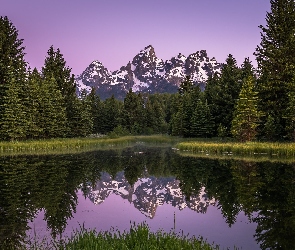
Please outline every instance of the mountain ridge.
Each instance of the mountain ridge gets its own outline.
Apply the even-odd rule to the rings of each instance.
[[[156,56],[155,50],[152,45],[149,45],[142,50],[130,61],[119,69],[112,72],[105,67],[102,63],[97,60],[93,61],[81,74],[76,77],[77,93],[79,96],[84,88],[88,94],[93,86],[98,95],[103,99],[105,99],[113,95],[118,99],[123,99],[130,88],[134,92],[161,93],[176,93],[180,84],[184,80],[186,75],[190,75],[193,83],[204,89],[208,77],[215,72],[220,72],[223,64],[217,62],[213,56],[210,60],[207,54],[206,50],[201,50],[191,54],[187,57],[180,53],[169,60],[164,61]]]

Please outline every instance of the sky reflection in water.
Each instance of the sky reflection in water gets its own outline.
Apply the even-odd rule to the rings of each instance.
[[[176,217],[175,229],[177,233],[183,230],[184,234],[202,236],[224,248],[236,246],[245,249],[291,249],[295,244],[295,170],[293,165],[283,163],[209,159],[194,157],[185,157],[169,148],[153,148],[141,146],[116,150],[105,150],[71,155],[2,157],[0,163],[0,188],[1,192],[0,207],[0,245],[6,243],[17,246],[23,241],[26,234],[33,236],[35,231],[38,237],[54,235],[69,235],[84,223],[85,228],[100,230],[108,230],[112,227],[121,230],[128,230],[131,222],[139,223],[146,222],[154,232],[160,229],[169,232],[174,226],[174,212]],[[27,232],[27,226],[33,228]],[[250,223],[248,217],[255,222]]]

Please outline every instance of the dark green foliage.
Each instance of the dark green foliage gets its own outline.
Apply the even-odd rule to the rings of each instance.
[[[203,97],[201,98],[200,98],[192,115],[191,120],[191,128],[190,133],[192,137],[210,137],[213,135],[214,123],[213,118],[211,115],[209,107],[206,100],[205,101]]]
[[[241,71],[238,67],[235,58],[230,54],[226,60],[226,63],[222,69],[220,79],[219,78],[220,93],[216,96],[216,100],[215,104],[217,109],[215,114],[212,114],[215,119],[215,124],[220,124],[226,128],[228,136],[230,134],[231,122],[232,122],[234,109],[240,91],[241,85]]]
[[[67,121],[67,135],[71,137],[82,135],[81,131],[76,134],[77,129],[79,129],[79,125],[81,124],[82,120],[85,120],[85,115],[80,116],[79,112],[83,109],[82,108],[76,95],[76,87],[74,77],[74,75],[71,75],[71,69],[66,66],[66,62],[63,57],[59,49],[55,51],[52,45],[47,52],[48,56],[46,57],[44,66],[42,69],[42,74],[44,78],[49,78],[53,77],[56,81],[57,85],[57,89],[60,91],[62,96],[64,100],[65,109]]]
[[[145,118],[144,101],[143,97],[141,94],[137,94],[133,92],[132,93],[132,89],[130,89],[125,98],[124,101],[122,119],[123,117],[123,122],[126,127],[131,133],[138,134],[143,133],[145,125]]]
[[[250,141],[254,139],[257,133],[257,128],[259,120],[261,116],[260,112],[258,110],[258,102],[257,93],[255,90],[255,85],[254,78],[250,75],[244,79],[241,91],[235,108],[234,115],[232,123],[231,132],[234,137],[241,141]]]
[[[42,81],[43,81],[40,74],[39,73],[35,67],[34,69],[31,73],[30,69],[28,73],[27,88],[28,98],[25,103],[26,103],[26,107],[29,111],[27,115],[27,120],[29,124],[27,132],[27,138],[33,139],[35,138],[39,138],[41,134],[42,130],[41,126],[40,126],[42,114],[41,111],[42,98],[44,98],[41,91]],[[46,98],[51,98],[51,96],[47,96]]]
[[[64,99],[61,94],[57,87],[57,84],[54,77],[49,78],[45,77],[40,84],[40,97],[41,97],[39,105],[39,118],[38,123],[41,130],[41,137],[45,138],[64,137],[67,131],[66,122],[67,122],[64,104]]]
[[[220,125],[226,129],[225,133],[227,136],[230,135],[231,121],[232,123],[234,109],[240,90],[241,86],[242,76],[248,74],[249,64],[246,64],[243,72],[237,65],[236,59],[230,54],[226,60],[226,63],[222,69],[220,75],[216,73],[208,79],[207,84],[205,91],[205,98],[207,99],[211,114],[214,118],[215,126],[215,135],[217,134],[217,130]]]
[[[222,90],[220,83],[220,74],[216,72],[214,74],[209,76],[207,82],[206,87],[204,93],[206,101],[207,100],[210,111],[214,119],[215,125],[213,132],[215,136],[216,134],[217,136],[217,132],[220,121],[218,122],[216,118],[219,112],[219,102],[220,104],[221,97],[219,96]]]
[[[95,90],[96,89],[92,88],[90,93],[86,96],[87,102],[90,106],[89,112],[92,119],[93,125],[92,129],[92,133],[94,133],[95,134],[100,132],[101,120],[102,104],[99,96],[95,94]]]
[[[26,63],[24,60],[24,47],[22,46],[23,40],[18,38],[18,32],[8,18],[0,16],[0,21],[0,119],[1,123],[0,134],[0,138],[6,140],[25,139],[27,126],[25,105],[24,105],[23,101],[26,97],[25,84],[26,86]]]
[[[282,129],[278,124],[279,121],[277,120],[276,119],[273,113],[272,112],[268,114],[267,119],[264,125],[263,130],[263,134],[266,140],[267,139],[269,141],[273,141],[277,139],[277,136],[278,134],[281,130]]]
[[[114,95],[110,96],[112,97],[106,99],[103,103],[101,110],[99,122],[100,132],[105,134],[110,132],[115,128],[121,124],[120,122],[121,122],[120,118],[122,110],[122,102],[119,101],[115,99]]]
[[[182,81],[179,87],[178,91],[180,95],[182,95],[189,92],[193,89],[193,84],[192,80],[191,80],[189,75],[187,75],[184,81]]]
[[[5,95],[2,98],[2,106],[1,104],[2,116],[0,122],[0,134],[2,139],[7,140],[17,140],[24,139],[26,136],[27,122],[26,117],[25,108],[19,95],[20,90],[18,85],[15,83],[12,77],[9,88],[5,91]]]
[[[291,117],[285,112],[290,104],[290,97],[288,94],[289,85],[293,85],[293,81],[295,74],[295,55],[295,4],[293,0],[271,0],[271,11],[266,16],[267,25],[265,27],[261,25],[261,40],[260,44],[256,49],[256,56],[258,64],[258,68],[260,77],[258,83],[260,104],[260,108],[266,115],[263,121],[265,124],[270,114],[276,121],[275,126],[276,126],[274,135],[276,140],[284,138],[288,134],[290,134],[287,127],[290,122]]]
[[[293,79],[290,83],[288,87],[289,91],[288,92],[288,104],[287,109],[286,109],[284,118],[286,119],[286,133],[287,139],[294,141],[295,139],[295,75]],[[295,72],[295,68],[294,66],[294,70]]]

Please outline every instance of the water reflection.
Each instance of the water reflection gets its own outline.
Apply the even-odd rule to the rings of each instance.
[[[169,205],[181,209],[188,208],[199,213],[205,213],[210,205],[217,206],[229,227],[237,223],[237,216],[242,212],[248,216],[249,221],[256,222],[257,226],[254,237],[262,249],[293,249],[295,242],[295,174],[294,165],[268,162],[252,162],[206,159],[182,156],[167,148],[154,148],[137,147],[114,151],[108,150],[72,155],[48,156],[34,156],[4,157],[0,158],[0,245],[2,249],[9,248],[18,248],[25,240],[29,221],[34,219],[38,211],[44,211],[44,218],[53,237],[61,235],[64,231],[68,222],[75,214],[78,203],[77,192],[82,189],[83,196],[99,206],[114,193],[130,203],[148,218],[154,218],[160,206]]]
[[[138,209],[141,213],[150,218],[154,218],[158,206],[165,204],[163,203],[170,204],[180,210],[182,210],[187,207],[197,212],[204,213],[207,211],[207,206],[215,204],[215,199],[209,199],[205,191],[205,187],[202,187],[199,193],[191,195],[187,200],[181,190],[179,181],[173,177],[165,177],[157,178],[152,176],[148,176],[147,170],[145,172],[146,177],[140,178],[131,186],[125,177],[123,172],[119,172],[113,180],[108,173],[103,173],[100,179],[94,187],[89,187],[87,195],[92,202],[97,205],[105,201],[112,193],[118,195],[132,203],[136,209]]]

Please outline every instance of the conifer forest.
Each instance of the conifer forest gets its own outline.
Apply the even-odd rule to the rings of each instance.
[[[173,94],[155,94],[137,93],[129,91],[123,101],[111,97],[102,101],[93,88],[90,94],[84,92],[78,97],[76,93],[75,79],[60,50],[52,46],[48,49],[44,64],[40,71],[30,68],[24,58],[25,52],[22,39],[18,38],[18,31],[8,17],[0,17],[0,140],[11,141],[38,139],[73,137],[84,137],[93,134],[102,134],[115,133],[119,135],[134,134],[167,134],[176,136],[209,138],[214,137],[232,137],[239,141],[251,141],[255,140],[270,141],[294,141],[295,137],[295,5],[294,0],[271,0],[271,11],[266,14],[266,26],[260,26],[261,40],[254,53],[258,65],[255,69],[248,57],[239,67],[233,55],[229,54],[220,72],[209,77],[204,92],[198,86],[193,84],[189,76],[184,79],[179,87],[178,92]]]

